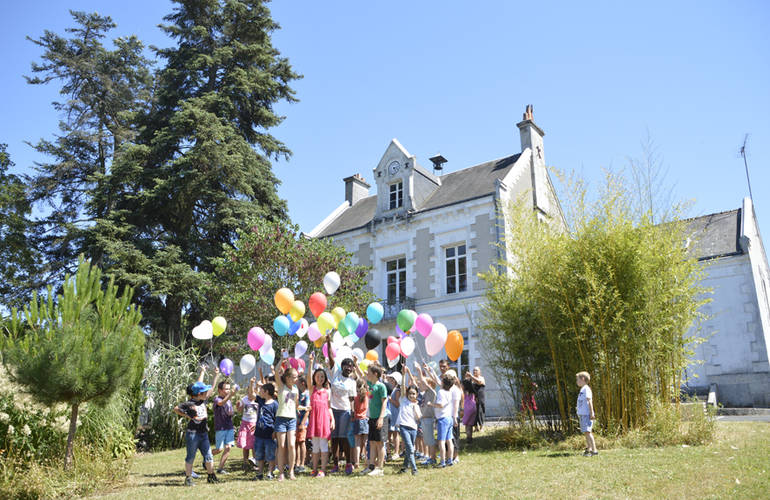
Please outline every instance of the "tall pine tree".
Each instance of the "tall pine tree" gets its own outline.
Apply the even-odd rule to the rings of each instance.
[[[278,28],[262,0],[180,0],[162,28],[177,44],[156,52],[166,65],[159,71],[152,110],[144,117],[141,134],[115,167],[115,178],[120,180],[122,194],[108,225],[115,237],[104,240],[113,274],[138,288],[145,317],[173,343],[179,343],[185,317],[188,325],[199,320],[205,309],[205,275],[213,270],[213,260],[238,238],[236,230],[255,218],[286,219],[286,203],[277,196],[278,181],[271,169],[271,161],[291,154],[287,147],[267,132],[282,121],[273,108],[278,101],[296,101],[290,83],[299,77],[271,43],[271,33]]]

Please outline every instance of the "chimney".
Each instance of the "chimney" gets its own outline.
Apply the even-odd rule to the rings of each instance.
[[[345,198],[351,206],[358,202],[360,200],[368,196],[370,186],[359,173],[343,179],[345,186]]]
[[[520,131],[521,151],[530,148],[534,157],[544,162],[543,138],[545,134],[543,130],[538,127],[534,122],[533,113],[533,107],[531,104],[526,106],[522,121],[516,124]]]

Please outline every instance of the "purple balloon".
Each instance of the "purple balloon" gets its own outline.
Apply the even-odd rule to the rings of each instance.
[[[221,360],[219,365],[220,371],[223,375],[228,376],[232,375],[234,368],[234,364],[229,358],[225,358]]]
[[[359,321],[358,325],[355,331],[356,336],[360,339],[361,338],[365,335],[368,330],[369,325],[367,319],[363,318],[360,318]]]
[[[402,331],[398,325],[395,326],[397,335],[398,333],[398,338],[402,338],[406,336],[406,333]]]

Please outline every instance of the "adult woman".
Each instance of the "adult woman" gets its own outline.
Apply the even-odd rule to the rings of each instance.
[[[476,394],[476,408],[477,406],[475,426],[478,431],[482,430],[483,428],[485,416],[485,379],[481,372],[480,367],[476,366],[473,369],[473,373],[467,372],[465,378],[471,381]]]

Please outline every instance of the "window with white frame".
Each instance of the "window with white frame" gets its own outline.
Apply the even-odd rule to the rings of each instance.
[[[466,251],[466,245],[462,245],[454,246],[445,248],[446,276],[446,293],[450,294],[467,291],[467,274]]]
[[[389,209],[399,208],[403,206],[403,182],[399,181],[399,182],[389,185]]]
[[[389,304],[393,304],[402,301],[406,296],[406,259],[402,257],[392,260],[386,262],[387,299]]]

